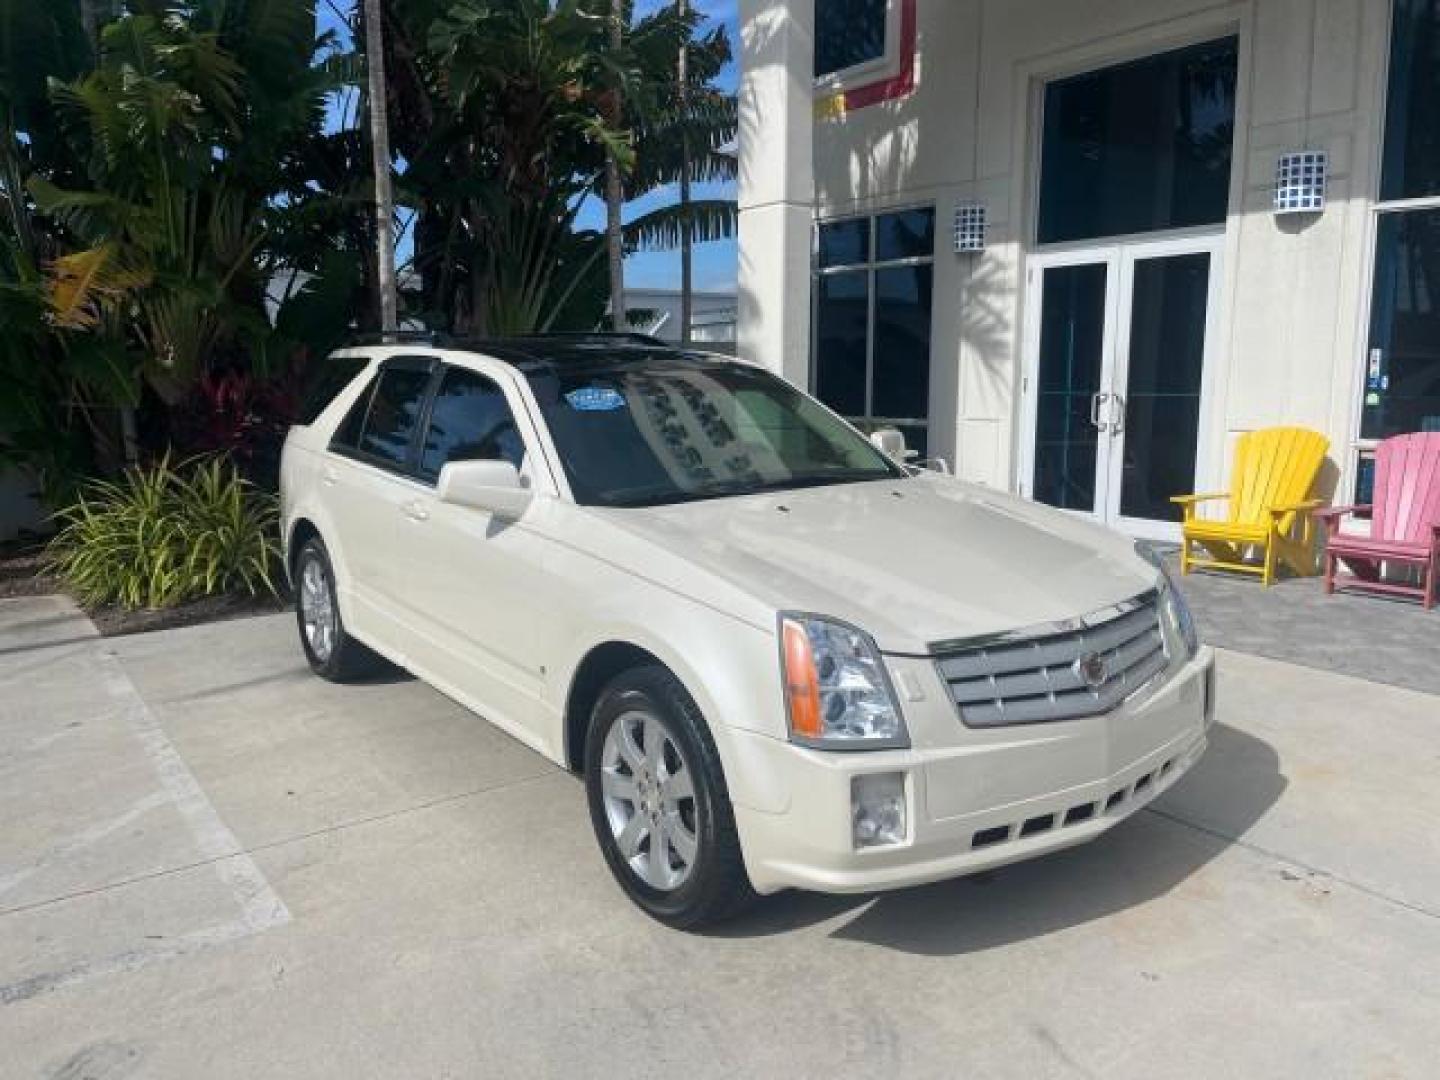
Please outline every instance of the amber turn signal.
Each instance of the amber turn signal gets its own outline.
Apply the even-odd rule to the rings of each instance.
[[[789,724],[792,735],[818,740],[823,735],[819,685],[811,643],[803,626],[794,620],[786,619],[782,625],[785,685]]]

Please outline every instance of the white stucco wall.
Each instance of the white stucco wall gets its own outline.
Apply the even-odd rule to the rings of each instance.
[[[961,475],[991,484],[1014,486],[1017,461],[1025,263],[1033,233],[1039,94],[1045,80],[1236,32],[1240,35],[1239,97],[1231,195],[1213,359],[1206,375],[1212,408],[1207,454],[1196,466],[1201,488],[1223,479],[1235,434],[1274,423],[1306,424],[1330,435],[1337,472],[1351,467],[1368,295],[1388,24],[1389,0],[1250,0],[1230,4],[1191,0],[919,0],[918,86],[912,96],[813,123],[815,213],[822,218],[922,202],[936,205],[938,232],[932,392],[935,449],[956,459]],[[1279,219],[1270,210],[1276,156],[1300,147],[1330,151],[1329,207],[1319,218]],[[753,303],[742,301],[740,339],[747,340],[747,324],[808,294],[807,274],[789,264],[755,280]],[[978,198],[990,208],[990,248],[980,257],[954,255],[947,237],[956,203]],[[797,73],[765,84],[770,95],[743,100],[742,132],[764,131],[771,116],[794,115],[794,105],[773,95],[811,91]],[[742,4],[742,14],[753,19],[798,2]],[[764,247],[741,230],[741,267]]]

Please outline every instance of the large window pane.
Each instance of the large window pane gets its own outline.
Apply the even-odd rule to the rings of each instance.
[[[1121,515],[1156,520],[1181,520],[1181,511],[1169,499],[1193,491],[1207,317],[1210,255],[1198,253],[1137,261],[1134,268],[1121,501]]]
[[[1095,509],[1098,432],[1090,417],[1093,396],[1099,391],[1102,372],[1106,301],[1107,265],[1102,263],[1045,269],[1044,273],[1039,364],[1034,498],[1059,508],[1090,511]]]
[[[407,463],[410,445],[419,417],[421,405],[430,377],[428,369],[396,368],[384,371],[374,393],[359,443],[359,451],[397,466]]]
[[[1057,81],[1046,87],[1039,230],[1041,244],[1217,223],[1225,219],[1229,196],[1237,64],[1237,38],[1228,38]]]
[[[1386,117],[1385,147],[1381,186],[1382,198],[1388,200],[1440,195],[1440,121],[1435,103],[1440,102],[1440,0],[1395,0]]]
[[[870,219],[862,218],[821,224],[818,229],[818,261],[822,268],[861,264],[869,261]]]
[[[883,57],[885,50],[887,0],[815,0],[815,72],[817,77],[834,73]]]
[[[1366,373],[1362,436],[1376,439],[1414,431],[1440,431],[1440,209],[1381,215],[1378,229],[1370,343],[1371,351]]]
[[[912,258],[931,258],[934,254],[934,210],[926,208],[879,215],[876,220],[876,261],[880,262]]]
[[[818,294],[816,318],[816,394],[823,402],[842,415],[854,417],[866,414],[866,363],[869,302],[868,271],[853,271],[820,276],[817,284]]]
[[[927,420],[930,367],[931,309],[934,270],[929,264],[880,269],[875,274],[876,303],[875,309],[874,382],[873,416],[883,418]]]

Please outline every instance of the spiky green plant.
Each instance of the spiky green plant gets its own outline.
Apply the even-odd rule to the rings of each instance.
[[[75,503],[56,515],[60,528],[49,549],[55,570],[86,605],[114,604],[127,608],[160,608],[203,597],[224,594],[273,595],[277,590],[280,555],[277,499],[246,482],[224,458],[199,459],[173,466],[167,457],[152,466],[128,469],[120,480],[89,484]]]

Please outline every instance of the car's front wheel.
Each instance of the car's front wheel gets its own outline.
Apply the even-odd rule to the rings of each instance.
[[[594,709],[586,744],[585,777],[592,824],[610,870],[631,899],[651,916],[674,928],[692,929],[730,917],[753,895],[744,867],[733,815],[717,750],[698,708],[680,683],[662,667],[644,667],[621,674],[603,691]]]
[[[294,575],[297,621],[302,647],[312,670],[325,679],[336,682],[345,682],[372,672],[379,664],[378,656],[349,635],[345,628],[337,601],[333,569],[324,543],[316,536],[306,540],[296,558]]]

